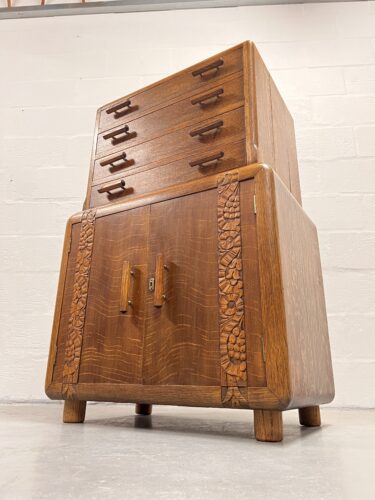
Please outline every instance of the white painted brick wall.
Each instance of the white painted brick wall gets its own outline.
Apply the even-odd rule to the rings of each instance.
[[[96,107],[246,39],[255,41],[295,119],[304,206],[317,225],[319,232],[337,390],[335,406],[375,406],[375,393],[372,382],[375,377],[375,22],[375,2],[320,4],[252,7],[17,20],[0,21],[0,327],[0,400],[43,399],[43,385],[65,223],[71,213],[80,210],[85,192]]]

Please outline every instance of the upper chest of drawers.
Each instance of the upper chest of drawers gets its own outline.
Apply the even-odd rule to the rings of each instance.
[[[267,164],[274,169],[299,202],[301,202],[298,167],[293,120],[254,44],[247,41],[127,96],[103,106],[98,110],[85,208],[123,202],[130,198],[142,196],[223,171],[257,162]]]
[[[118,202],[148,192],[161,189],[192,179],[246,164],[248,159],[247,155],[245,126],[246,116],[245,106],[244,63],[246,59],[243,51],[250,50],[246,42],[145,88],[102,107],[98,110],[97,121],[86,206],[95,206]],[[154,170],[152,174],[146,173],[157,167],[159,174]]]
[[[236,48],[228,51],[169,77],[139,91],[106,105],[99,109],[98,130],[100,132],[114,128],[126,123],[163,106],[166,102],[177,99],[181,96],[197,93],[221,81],[226,77],[242,70],[243,65],[241,48]]]
[[[235,75],[208,88],[203,88],[199,94],[188,95],[177,101],[170,102],[162,107],[133,119],[130,115],[126,123],[104,132],[99,133],[97,137],[96,154],[97,158],[129,148],[172,132],[187,125],[197,123],[227,112],[243,104],[243,84],[241,76]]]

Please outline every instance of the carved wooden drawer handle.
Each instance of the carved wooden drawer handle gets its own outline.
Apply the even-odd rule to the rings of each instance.
[[[201,68],[197,69],[192,72],[192,76],[194,77],[199,76],[203,77],[204,74],[208,72],[215,71],[215,73],[218,72],[220,67],[224,64],[224,60],[223,59],[219,59]]]
[[[111,139],[112,144],[114,145],[124,141],[127,139],[132,137],[134,133],[132,134],[129,133],[129,127],[128,125],[124,125],[121,129],[116,130],[107,134],[103,135],[103,139],[106,140]]]
[[[166,298],[164,290],[164,270],[168,268],[164,263],[164,258],[162,254],[158,254],[156,257],[155,280],[154,297],[154,307],[161,307],[163,304]]]
[[[213,162],[216,162],[224,156],[224,152],[221,151],[213,155],[200,159],[193,161],[189,163],[191,167],[193,167],[198,166],[203,167],[207,166]]]
[[[221,128],[224,124],[223,120],[218,120],[211,124],[201,128],[195,130],[190,132],[190,136],[193,137],[197,136],[197,135],[201,136],[213,130],[217,130]]]
[[[103,167],[109,165],[113,167],[117,167],[124,166],[127,162],[127,154],[124,152],[116,156],[110,158],[106,160],[101,161],[100,164]],[[121,161],[121,163],[115,163],[118,162]]]
[[[108,114],[113,114],[116,119],[121,117],[131,111],[130,106],[131,108],[131,100],[129,99],[124,102],[107,109],[106,112]]]
[[[120,188],[124,190],[125,188],[125,181],[126,180],[122,179],[121,180],[106,184],[102,186],[97,190],[99,194],[100,193],[105,193],[112,194],[111,192],[112,190]]]
[[[225,89],[221,88],[214,91],[212,92],[196,98],[191,100],[191,104],[194,105],[199,104],[201,105],[206,102],[205,101],[214,99],[215,98],[219,99],[220,95],[224,94],[224,90]]]
[[[121,288],[120,305],[120,312],[125,313],[127,312],[129,306],[132,306],[132,301],[129,296],[130,292],[132,277],[134,280],[134,271],[131,267],[129,261],[124,261],[122,268]]]

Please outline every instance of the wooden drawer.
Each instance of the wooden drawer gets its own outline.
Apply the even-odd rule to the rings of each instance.
[[[245,142],[242,141],[237,143],[224,145],[222,148],[215,148],[206,150],[204,155],[201,153],[192,155],[167,164],[150,168],[139,173],[135,170],[123,176],[113,180],[107,178],[105,184],[101,183],[92,187],[90,202],[90,207],[94,207],[122,201],[130,198],[161,189],[180,183],[187,182],[200,177],[217,173],[246,165],[246,151]],[[122,181],[126,182],[124,188],[120,187],[113,190],[113,195],[106,192],[98,192],[106,185]],[[214,160],[208,161],[202,165],[197,163],[201,160],[212,158],[219,155],[220,152],[224,155],[216,161]]]
[[[142,115],[149,109],[158,107],[167,101],[184,94],[198,91],[207,84],[218,82],[224,77],[242,70],[242,46],[219,54],[189,68],[164,79],[141,90],[115,101],[110,103],[102,108],[99,115],[99,131],[107,130]],[[198,72],[204,70],[203,74]]]
[[[170,105],[131,121],[124,125],[98,135],[96,157],[101,157],[108,154],[151,140],[172,130],[207,119],[230,110],[243,104],[243,90],[242,77],[237,77],[216,86],[203,93],[195,94]],[[128,127],[128,132],[124,133],[124,127]]]
[[[238,141],[244,139],[245,135],[244,120],[244,109],[241,107],[205,121],[178,130],[150,141],[125,149],[119,151],[115,154],[109,156],[95,161],[94,165],[93,182],[97,181],[112,174],[116,174],[120,175],[126,170],[135,169],[156,161],[160,162],[164,159],[171,158],[184,155],[188,156],[196,151],[202,155],[207,148],[222,144]],[[207,132],[203,136],[197,135],[192,136],[191,134],[198,130],[212,126],[219,127]],[[126,158],[121,159],[122,153],[126,153]]]

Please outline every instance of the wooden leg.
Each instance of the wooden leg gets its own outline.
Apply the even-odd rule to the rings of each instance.
[[[311,427],[317,427],[321,425],[320,409],[319,406],[309,406],[311,407],[307,407],[299,409],[299,420],[301,425]]]
[[[83,423],[85,418],[86,408],[87,401],[69,400],[64,401],[63,423]]]
[[[137,403],[136,406],[135,412],[139,415],[151,415],[152,411],[152,406],[151,404]]]
[[[254,410],[254,424],[255,436],[258,441],[277,442],[282,441],[283,437],[283,433],[282,412],[277,410]]]

